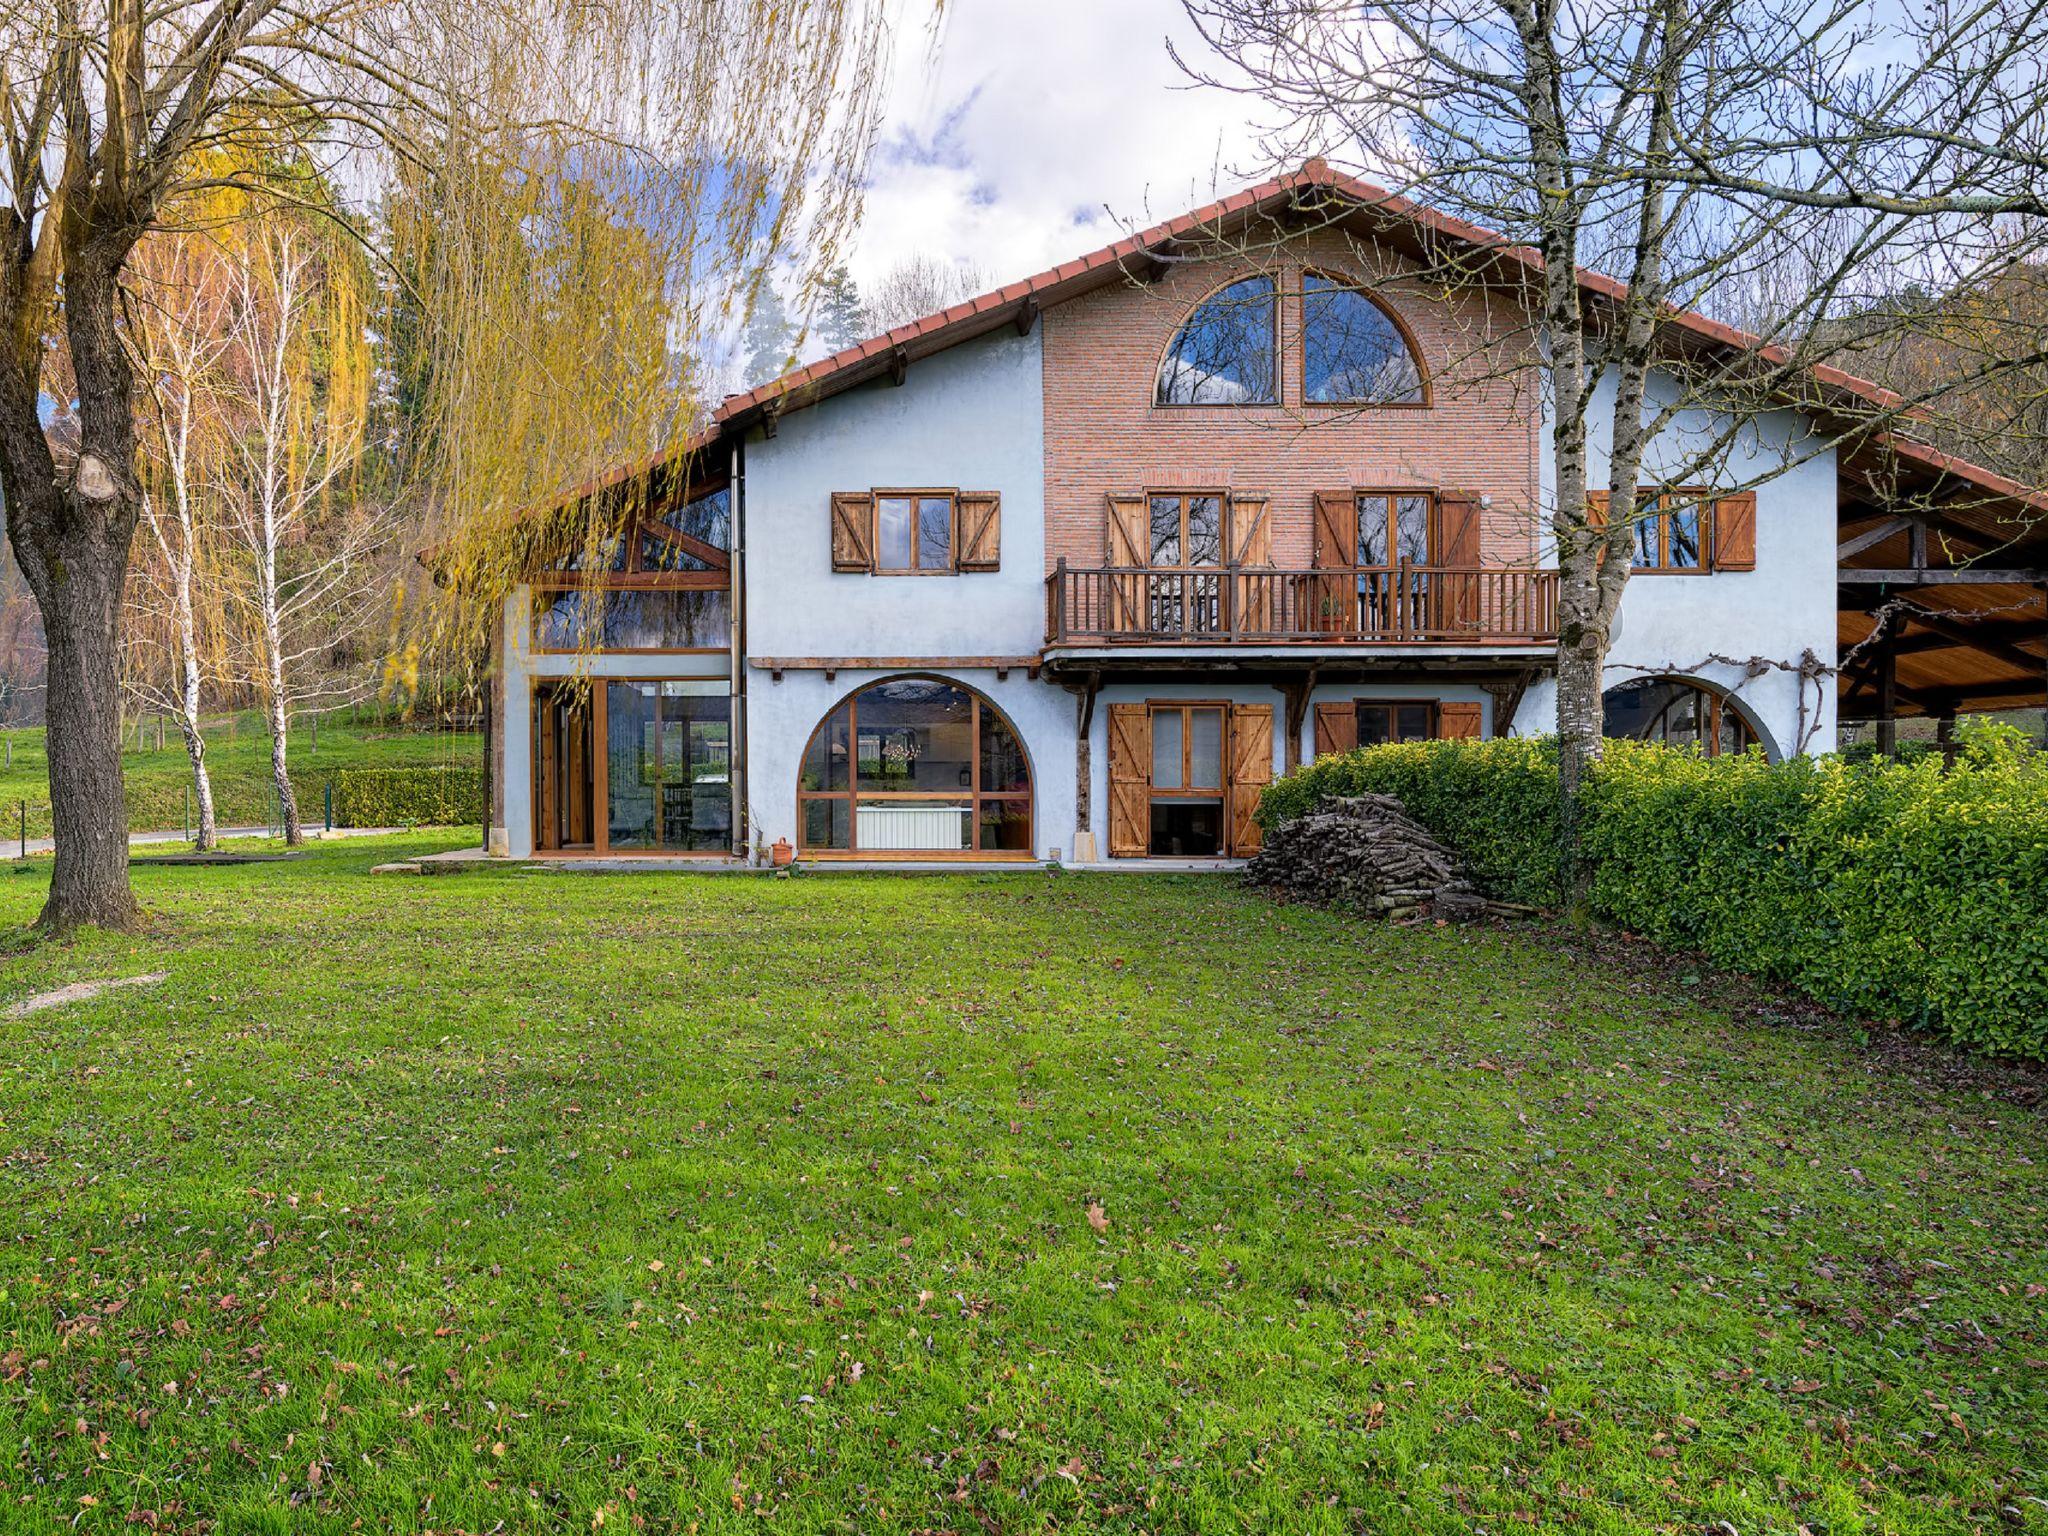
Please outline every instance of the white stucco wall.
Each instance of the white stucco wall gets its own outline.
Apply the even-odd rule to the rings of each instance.
[[[1608,687],[1662,672],[1696,678],[1731,696],[1762,730],[1773,755],[1834,750],[1837,694],[1832,676],[1802,682],[1795,669],[1808,651],[1830,669],[1836,661],[1837,484],[1834,449],[1813,436],[1806,418],[1788,410],[1761,418],[1737,437],[1717,472],[1694,480],[1734,489],[1755,482],[1757,559],[1755,571],[1632,576],[1624,592],[1606,677]],[[1643,480],[1680,475],[1716,434],[1706,412],[1683,412],[1646,452]],[[1598,389],[1589,419],[1590,479],[1595,486],[1606,484],[1613,385],[1611,378]],[[1538,734],[1555,729],[1555,687],[1547,677],[1529,688],[1513,723],[1515,734]],[[1542,435],[1542,480],[1546,505],[1554,505],[1555,476],[1548,431]],[[1653,379],[1653,398],[1670,401],[1674,385]],[[1779,664],[1749,674],[1752,657]]]
[[[1043,385],[1039,327],[1023,338],[1007,328],[911,365],[901,386],[875,383],[791,414],[771,440],[755,434],[747,444],[745,498],[749,654],[761,657],[875,655],[931,657],[1035,654],[1044,639]],[[890,487],[942,487],[999,491],[1003,503],[999,570],[936,576],[838,573],[830,568],[830,494]]]

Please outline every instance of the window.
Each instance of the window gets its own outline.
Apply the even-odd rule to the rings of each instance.
[[[949,491],[905,493],[878,492],[875,496],[875,571],[884,574],[932,573],[953,571],[954,495]]]
[[[1149,494],[1147,564],[1155,570],[1172,573],[1146,577],[1151,630],[1156,633],[1213,632],[1221,628],[1222,576],[1227,498],[1216,492],[1176,493]]]
[[[1361,747],[1434,739],[1437,735],[1437,707],[1435,701],[1361,701],[1356,703],[1357,745]]]
[[[1224,705],[1204,703],[1150,706],[1151,748],[1149,851],[1156,856],[1214,857],[1222,853],[1224,829],[1225,727]]]
[[[704,694],[684,682],[614,681],[605,683],[607,825],[608,849],[624,851],[724,852],[732,843],[731,750],[728,697]]]
[[[1433,497],[1427,492],[1370,492],[1357,496],[1358,532],[1356,563],[1362,567],[1383,567],[1400,563],[1426,565],[1432,563]]]
[[[571,652],[587,649],[626,652],[726,651],[730,643],[730,594],[724,587],[606,586],[600,588],[536,586],[533,593],[533,646],[539,652]]]
[[[1000,712],[973,691],[933,678],[901,678],[874,685],[843,700],[814,731],[800,764],[798,789],[799,845],[806,852],[937,855],[982,854],[1028,856],[1033,847],[1030,773],[1020,740]]]
[[[1694,573],[1706,571],[1711,520],[1702,500],[1688,498],[1694,494],[1646,490],[1639,492],[1631,565],[1637,573]]]
[[[1273,279],[1262,276],[1243,279],[1223,287],[1198,304],[1172,340],[1161,363],[1156,383],[1156,405],[1222,405],[1277,403],[1276,367],[1277,289]]]
[[[1303,398],[1314,403],[1421,405],[1427,403],[1422,373],[1405,335],[1387,311],[1363,291],[1313,273],[1304,275],[1302,298]]]
[[[546,570],[568,574],[595,569],[609,574],[655,576],[728,575],[730,566],[731,508],[729,488],[722,485],[706,489],[679,503],[654,508],[628,519],[623,528],[605,537],[592,560],[577,528],[577,545],[547,563]]]
[[[1648,741],[1695,749],[1707,756],[1742,752],[1759,741],[1755,732],[1735,706],[1710,689],[1684,678],[1662,677],[1631,682],[1608,690],[1603,697],[1603,734],[1610,738]]]

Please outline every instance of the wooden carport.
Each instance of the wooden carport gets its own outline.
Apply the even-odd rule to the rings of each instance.
[[[1899,719],[1925,716],[1939,722],[1943,739],[1957,713],[2048,706],[2048,495],[1918,444],[1885,436],[1844,454],[1839,467],[1838,622],[1840,715],[1843,720],[1875,720],[1880,750],[1895,751]]]

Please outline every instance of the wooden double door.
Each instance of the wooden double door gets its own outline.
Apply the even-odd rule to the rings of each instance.
[[[1255,815],[1260,795],[1272,778],[1274,716],[1272,705],[1210,700],[1156,700],[1109,705],[1109,852],[1112,857],[1243,857],[1257,852],[1261,844]]]

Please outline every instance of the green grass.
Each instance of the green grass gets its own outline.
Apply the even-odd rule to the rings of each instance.
[[[303,815],[311,823],[320,819],[320,792],[328,775],[339,769],[480,763],[481,739],[477,734],[421,731],[402,722],[365,720],[356,725],[340,714],[322,720],[316,749],[310,724],[301,721],[290,736],[288,756]],[[225,715],[206,729],[209,768],[220,825],[262,825],[273,816],[269,740],[260,714],[241,713],[231,728]],[[136,750],[133,726],[126,733],[123,766],[131,831],[168,830],[184,827],[191,776],[189,762],[174,724],[166,725],[163,750],[157,750],[153,715],[141,750]],[[0,767],[0,843],[20,833],[20,802],[27,802],[29,837],[50,836],[50,791],[42,728],[0,728],[0,738],[12,743],[12,768]]]
[[[0,1525],[229,1531],[1478,1531],[1844,1533],[2043,1529],[2048,1408],[2041,1078],[1793,1016],[1766,997],[1533,930],[1391,929],[1268,903],[1220,879],[1026,874],[946,878],[593,876],[498,869],[456,877],[368,877],[370,864],[459,837],[322,845],[301,863],[137,871],[155,932],[0,948],[0,1002],[69,981],[167,969],[167,983],[0,1023]],[[34,916],[47,873],[0,874],[0,929]]]

